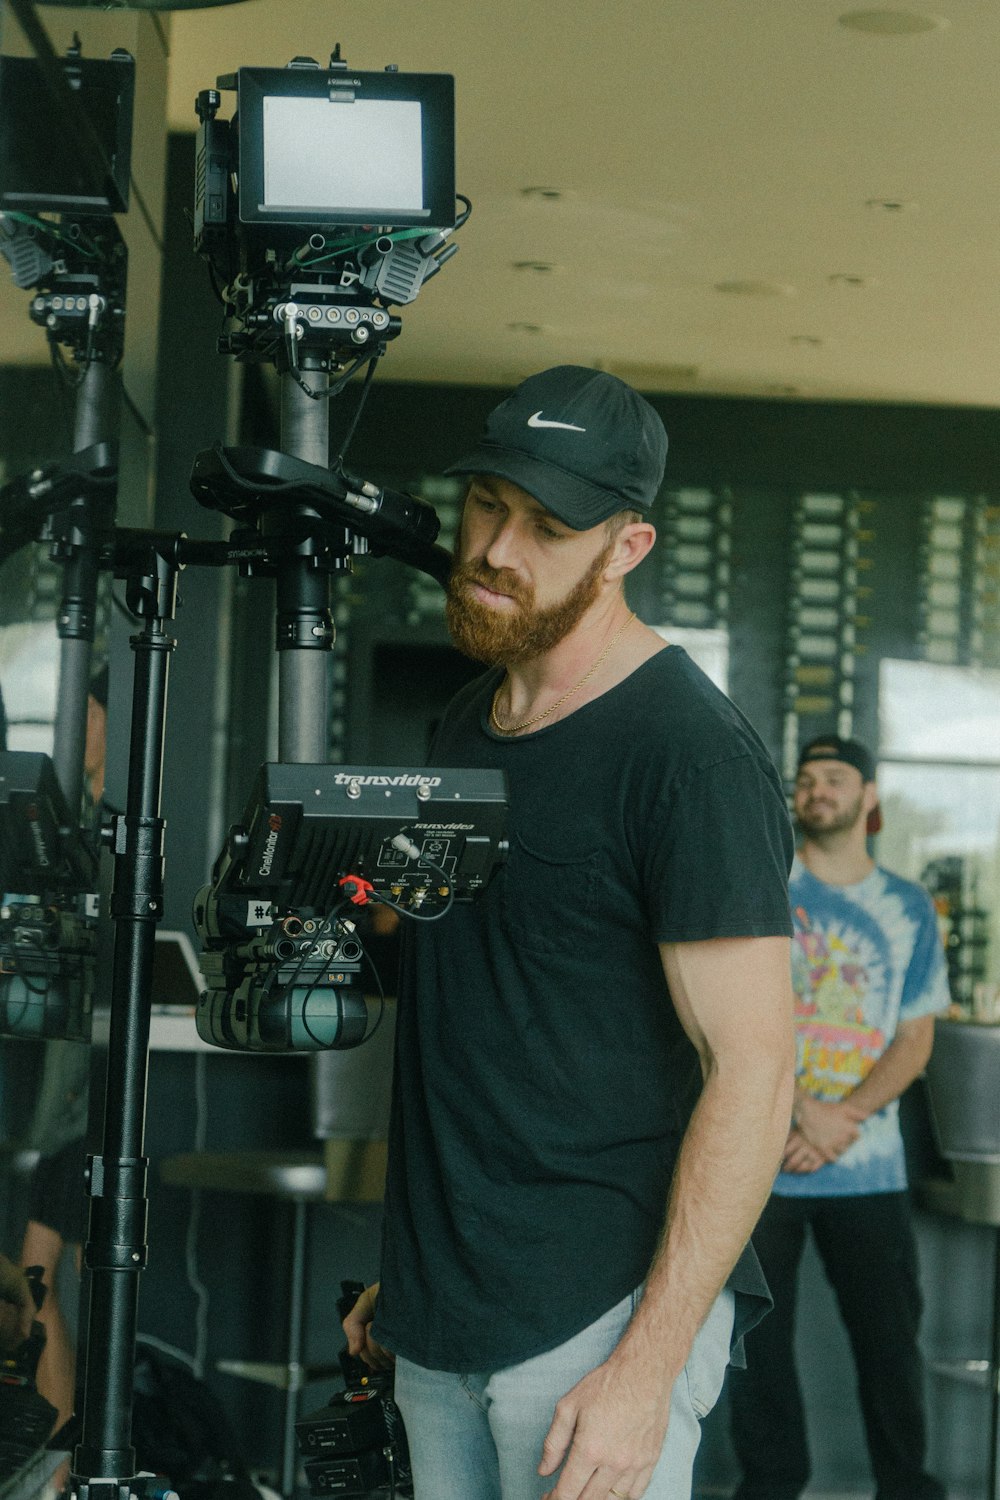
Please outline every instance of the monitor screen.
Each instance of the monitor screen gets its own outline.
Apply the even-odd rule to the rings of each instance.
[[[134,81],[134,59],[122,52],[111,59],[64,59],[64,73],[94,131],[107,166],[107,180],[94,182],[86,156],[75,146],[75,131],[47,90],[40,63],[35,58],[0,56],[0,208],[9,211],[110,215],[128,208]]]
[[[393,213],[426,216],[423,192],[422,139],[422,108],[419,100],[357,100],[347,106],[324,99],[269,96],[263,102],[264,195],[261,209],[280,212],[345,210],[366,216],[392,209]]]
[[[450,74],[332,73],[316,68],[263,69],[245,68],[238,72],[239,219],[245,224],[322,227],[326,225],[449,228],[455,224],[454,161],[454,83]]]

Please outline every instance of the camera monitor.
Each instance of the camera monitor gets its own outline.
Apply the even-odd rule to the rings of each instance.
[[[455,223],[454,143],[454,81],[450,75],[353,72],[294,67],[283,69],[242,68],[238,71],[239,219],[246,225],[382,225],[401,227],[451,228]]]
[[[87,156],[76,146],[71,124],[53,103],[37,58],[0,56],[0,210],[108,216],[128,209],[135,70],[134,59],[127,52],[117,51],[108,59],[83,58],[75,55],[60,60],[66,79],[93,128],[108,168],[103,183],[94,181]]]
[[[96,890],[97,856],[69,813],[50,758],[40,753],[5,751],[0,752],[0,894],[47,895],[58,893],[84,893]]]

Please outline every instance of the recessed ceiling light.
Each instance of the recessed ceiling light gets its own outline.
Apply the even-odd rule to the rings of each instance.
[[[920,34],[947,27],[948,19],[935,15],[892,9],[874,9],[848,12],[838,18],[839,24],[847,28],[873,35],[888,36],[903,36]]]
[[[793,287],[783,284],[761,280],[733,280],[716,283],[714,289],[725,294],[753,297],[793,296],[795,291]]]
[[[888,214],[899,214],[913,212],[917,207],[917,203],[913,200],[891,197],[885,198],[871,198],[867,200],[865,206],[870,209],[884,212]]]

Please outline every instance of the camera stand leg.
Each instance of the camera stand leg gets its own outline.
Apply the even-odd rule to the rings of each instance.
[[[131,1418],[139,1281],[146,1259],[147,1161],[143,1155],[149,1026],[149,1001],[155,927],[162,914],[163,824],[160,812],[163,747],[169,657],[175,644],[163,627],[175,613],[177,574],[176,538],[162,538],[162,546],[145,546],[128,570],[130,607],[146,621],[131,643],[135,656],[132,722],[126,813],[113,820],[114,878],[111,907],[115,936],[102,1151],[88,1161],[90,1222],[84,1259],[91,1276],[82,1438],[74,1454],[71,1488],[83,1500],[116,1500],[135,1492],[135,1452],[131,1445]]]

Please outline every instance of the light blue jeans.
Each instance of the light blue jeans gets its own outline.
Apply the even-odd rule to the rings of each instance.
[[[405,1423],[412,1461],[416,1500],[537,1500],[555,1487],[557,1476],[539,1477],[537,1469],[557,1401],[584,1376],[606,1360],[619,1341],[641,1297],[641,1288],[570,1340],[550,1352],[501,1370],[463,1374],[433,1371],[398,1357],[394,1393]],[[728,1363],[734,1312],[733,1294],[725,1290],[717,1299],[696,1338],[687,1363],[672,1392],[668,1430],[661,1456],[645,1494],[645,1500],[683,1500],[691,1494],[692,1468],[700,1437],[700,1421],[718,1400]]]

